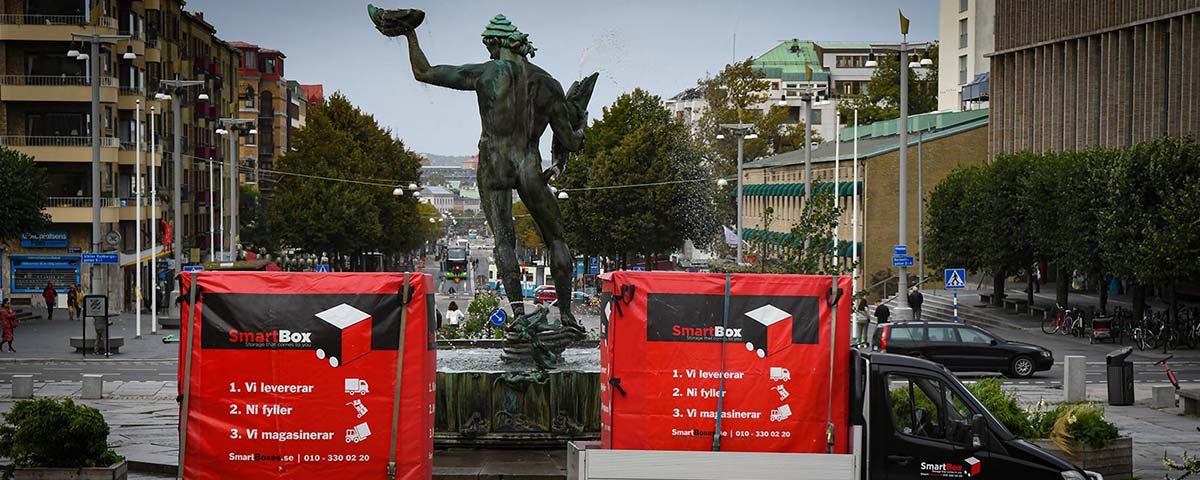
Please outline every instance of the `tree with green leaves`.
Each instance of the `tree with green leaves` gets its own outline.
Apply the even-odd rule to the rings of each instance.
[[[758,138],[744,141],[744,157],[746,161],[804,148],[804,129],[807,122],[789,123],[789,108],[772,105],[765,111],[760,106],[769,101],[766,93],[770,86],[763,71],[754,68],[752,57],[742,61],[727,65],[717,76],[698,82],[704,93],[707,109],[699,121],[698,141],[705,146],[721,168],[718,174],[725,175],[735,171],[737,156],[737,139],[719,127],[723,124],[753,124]],[[822,141],[818,133],[812,132],[813,141],[818,143]],[[716,139],[719,134],[725,134],[725,139]]]
[[[965,268],[971,271],[978,271],[983,267],[976,255],[978,235],[969,233],[982,230],[985,218],[980,211],[981,205],[970,203],[970,199],[979,198],[974,193],[987,178],[988,171],[986,166],[968,166],[953,170],[930,192],[927,202],[925,225],[925,238],[929,263],[935,268]]]
[[[32,157],[0,145],[0,240],[10,240],[18,238],[21,234],[44,228],[49,221],[49,217],[44,213],[47,203],[48,182],[44,170],[36,165]]]
[[[515,219],[514,226],[515,234],[518,246],[530,250],[543,250],[545,245],[529,211],[527,206],[520,200],[513,205],[512,214]]]
[[[854,110],[858,110],[859,124],[867,124],[899,118],[900,94],[900,55],[894,51],[876,56],[878,64],[866,86],[865,92],[839,103],[837,108],[843,119],[853,119]],[[908,114],[913,115],[937,110],[938,55],[936,47],[932,47],[927,54],[934,64],[925,69],[925,74],[919,74],[916,69],[907,69],[908,77]]]
[[[309,253],[326,252],[332,257],[349,257],[353,260],[365,252],[377,251],[392,255],[406,253],[421,246],[427,240],[421,233],[426,226],[419,223],[428,219],[420,216],[416,199],[409,196],[392,196],[391,185],[408,183],[418,178],[419,160],[390,131],[381,127],[373,117],[356,107],[341,93],[335,93],[322,104],[309,109],[306,126],[296,132],[295,149],[277,162],[277,169],[301,175],[282,175],[269,205],[268,225],[275,239],[283,246],[299,248]]]
[[[706,244],[718,229],[712,210],[718,193],[705,165],[702,152],[692,143],[687,127],[674,119],[661,105],[661,99],[639,88],[621,96],[611,105],[604,108],[602,117],[587,128],[585,148],[573,157],[566,170],[555,182],[559,188],[568,190],[569,198],[561,201],[568,241],[579,254],[607,256],[627,262],[631,255],[658,255],[672,252],[681,247],[686,238]]]

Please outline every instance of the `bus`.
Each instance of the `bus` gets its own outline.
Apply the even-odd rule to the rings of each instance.
[[[461,247],[448,247],[442,268],[446,279],[458,283],[468,279],[470,274],[468,248]]]

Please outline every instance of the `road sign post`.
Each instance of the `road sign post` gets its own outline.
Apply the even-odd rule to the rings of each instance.
[[[957,290],[965,288],[965,284],[966,272],[965,268],[951,268],[945,270],[944,275],[945,285],[945,289],[949,290],[953,290],[952,299],[953,297],[953,322],[959,322],[958,311],[958,303]]]

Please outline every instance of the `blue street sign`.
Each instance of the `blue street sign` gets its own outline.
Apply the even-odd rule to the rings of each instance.
[[[317,264],[314,269],[315,272],[327,273],[330,272],[330,268],[329,264]]]
[[[893,248],[893,252],[894,256],[904,256],[908,255],[907,245],[895,245]]]
[[[202,272],[205,270],[203,266],[199,265],[192,265],[188,266],[184,266],[183,268],[183,272]]]
[[[119,263],[118,253],[83,253],[81,259],[82,263],[95,264],[115,264]]]
[[[588,273],[594,275],[600,273],[600,259],[597,257],[591,257],[589,260],[589,264]]]
[[[966,273],[965,268],[952,268],[950,269],[945,269],[944,275],[945,283],[945,289],[963,289],[966,285]]]
[[[646,267],[642,266],[632,266],[631,269],[633,271],[646,271]]]
[[[915,263],[914,261],[914,257],[910,256],[902,255],[898,255],[892,257],[892,265],[895,267],[913,267]]]
[[[490,314],[489,318],[489,322],[494,325],[498,327],[503,326],[507,319],[507,313],[502,309],[497,309]]]
[[[584,260],[576,260],[574,268],[574,276],[581,276],[584,272]]]

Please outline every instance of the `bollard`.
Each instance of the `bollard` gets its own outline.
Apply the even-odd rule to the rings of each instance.
[[[1170,408],[1175,406],[1175,388],[1171,385],[1156,385],[1152,387],[1152,408],[1160,409],[1163,408]]]
[[[12,384],[12,398],[17,399],[33,399],[33,376],[26,374],[19,374],[17,375],[13,375]]]
[[[1086,400],[1086,357],[1082,356],[1066,356],[1064,359],[1064,377],[1063,381],[1064,393],[1064,400],[1067,402],[1081,402]]]
[[[103,398],[103,375],[99,374],[83,374],[83,384],[81,397],[84,399],[97,400]]]

